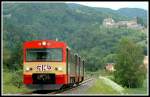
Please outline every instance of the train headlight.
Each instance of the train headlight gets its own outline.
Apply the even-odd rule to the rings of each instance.
[[[26,71],[29,71],[33,69],[28,67],[27,66]]]
[[[62,67],[56,67],[55,70],[60,71],[62,71]]]
[[[28,67],[27,66],[26,71],[29,71],[31,69]]]
[[[57,68],[59,69],[57,70],[62,71],[62,68],[60,67]]]
[[[42,44],[44,47],[46,45],[46,41],[43,41]]]

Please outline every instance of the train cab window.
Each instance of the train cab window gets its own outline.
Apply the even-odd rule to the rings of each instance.
[[[27,49],[26,54],[26,61],[62,61],[62,49],[60,48],[52,48],[50,49]]]

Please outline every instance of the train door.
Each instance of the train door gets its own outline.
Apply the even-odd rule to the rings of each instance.
[[[83,78],[82,79],[83,75],[83,62],[84,61],[80,60],[80,82],[81,82]]]
[[[69,62],[70,60],[69,55],[70,57],[70,52],[68,48],[66,50],[66,56],[67,54],[66,59],[66,72],[68,84],[70,81],[70,76],[69,78],[70,70],[70,66]]]
[[[84,79],[84,69],[85,61],[83,59],[82,64],[82,70],[83,68],[82,73],[83,77],[82,75],[82,82]]]
[[[81,75],[80,73],[81,73],[80,69],[81,71],[80,65],[81,67],[81,57],[79,57],[79,58],[78,71],[79,71],[78,74],[79,75],[78,78],[78,82],[80,82],[81,78],[80,79]]]
[[[76,74],[75,80],[77,84],[78,81],[78,57],[79,56],[75,55],[75,76]]]
[[[70,83],[75,83],[76,71],[75,58],[72,52],[70,52]]]

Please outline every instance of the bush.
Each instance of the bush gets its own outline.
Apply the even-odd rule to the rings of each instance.
[[[18,70],[20,71],[16,71],[11,75],[13,75],[12,78],[12,84],[17,87],[20,88],[23,84],[22,77],[23,73],[22,75],[22,70]]]
[[[143,55],[143,51],[141,47],[133,42],[133,41],[127,38],[123,38],[125,39],[122,39],[118,47],[119,51],[118,49],[118,58],[117,63],[115,67],[116,71],[114,73],[115,79],[118,83],[123,85],[124,86],[131,88],[134,88],[141,87],[143,83],[143,81],[145,78],[146,73],[145,73],[142,63],[144,57]]]

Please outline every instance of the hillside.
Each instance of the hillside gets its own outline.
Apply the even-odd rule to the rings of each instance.
[[[145,23],[147,22],[147,11],[143,9],[137,8],[121,8],[117,10],[114,10],[109,8],[95,7],[91,7],[85,6],[78,4],[71,3],[67,5],[72,9],[80,10],[84,11],[88,11],[85,9],[89,8],[88,9],[93,11],[94,9],[94,12],[101,13],[105,14],[105,17],[111,17],[117,21],[120,20],[127,20],[135,18],[133,17],[138,17],[142,18]],[[88,12],[91,13],[90,11]]]
[[[137,16],[143,18],[146,22],[147,18],[147,11],[143,9],[135,8],[121,8],[118,10],[116,11],[122,15],[124,15],[130,17],[130,18],[137,17]]]
[[[85,14],[94,16],[96,18],[101,19],[99,20],[101,24],[103,20],[103,19],[108,17],[112,17],[113,19],[117,21],[122,20],[128,20],[129,18],[127,16],[116,13],[118,12],[109,8],[105,8],[93,7],[84,6],[79,4],[70,3],[69,5],[68,3],[69,8],[70,8],[75,11],[79,13],[85,13]]]
[[[105,62],[115,62],[109,59],[114,55],[116,50],[116,46],[119,40],[123,37],[128,37],[132,39],[137,43],[141,45],[145,51],[145,55],[147,50],[146,43],[146,34],[138,30],[129,29],[123,28],[114,28],[108,29],[102,26],[103,19],[110,17],[117,21],[122,20],[127,20],[131,18],[119,14],[110,9],[104,8],[96,8],[79,5],[75,5],[62,3],[40,3],[37,4],[33,3],[4,3],[3,8],[3,42],[4,46],[3,48],[4,68],[11,68],[18,69],[19,65],[17,64],[22,64],[22,44],[24,41],[38,39],[54,39],[58,38],[61,41],[67,42],[70,47],[74,51],[78,53],[86,59],[86,70],[90,71],[94,71],[104,67]],[[136,13],[139,14],[141,13]]]

